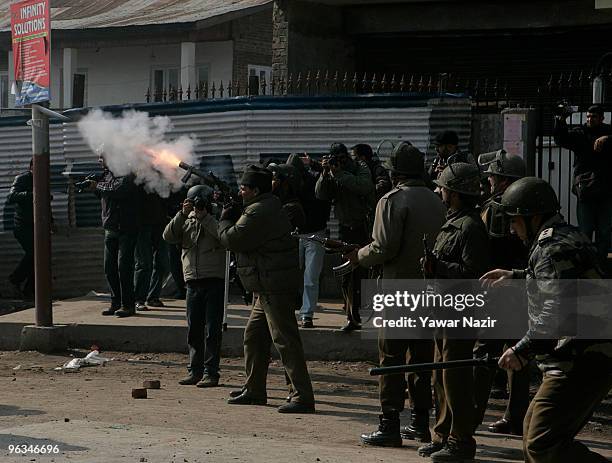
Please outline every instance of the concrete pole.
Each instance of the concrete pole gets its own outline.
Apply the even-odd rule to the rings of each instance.
[[[74,77],[77,67],[77,49],[73,48],[63,48],[63,95],[62,108],[67,109],[72,108],[73,104],[73,87]]]
[[[183,100],[187,100],[187,89],[190,88],[193,95],[197,86],[195,60],[196,56],[196,42],[181,42],[181,49],[180,78],[180,83],[183,93]]]
[[[41,111],[39,105],[33,104],[32,109],[33,173],[34,219],[34,259],[36,326],[48,327],[53,326],[51,298],[51,238],[50,234],[51,220],[50,187],[50,159],[49,136],[49,116]]]

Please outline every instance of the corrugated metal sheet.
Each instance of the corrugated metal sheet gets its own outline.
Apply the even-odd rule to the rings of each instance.
[[[83,294],[93,289],[102,289],[106,287],[103,271],[103,232],[101,228],[87,228],[75,229],[62,228],[52,236],[52,282],[54,298],[68,297]],[[16,266],[21,258],[23,253],[11,232],[0,233],[0,297],[7,297],[13,294],[8,284],[8,276]]]
[[[249,9],[271,4],[273,0],[119,0],[101,1],[64,0],[52,2],[51,11],[52,25],[53,29],[79,29],[181,23],[191,23],[243,11],[247,14]],[[0,7],[0,31],[10,31],[10,2],[4,1]]]
[[[254,110],[253,100],[240,100],[223,112],[211,112],[215,102],[206,103],[189,114],[176,114],[181,105],[143,106],[133,109],[150,110],[155,107],[155,114],[169,113],[174,127],[169,136],[192,135],[197,137],[196,153],[200,170],[212,170],[227,181],[237,180],[247,163],[258,163],[261,157],[306,152],[325,153],[333,141],[340,141],[348,146],[358,143],[368,143],[375,146],[382,140],[407,140],[426,152],[437,132],[444,129],[453,129],[459,133],[462,147],[466,148],[470,137],[471,106],[466,98],[439,98],[415,101],[387,98],[375,100],[359,99],[361,107],[355,107],[355,99],[335,99],[328,102],[300,108],[299,101],[293,103],[287,98],[277,99],[277,105],[269,104]],[[56,220],[80,227],[99,225],[99,201],[91,194],[65,194],[67,179],[58,174],[65,170],[86,172],[97,166],[97,159],[82,139],[74,123],[52,126],[52,157],[54,193],[54,213]],[[54,271],[57,291],[63,291],[65,281],[74,288],[74,295],[89,289],[101,289],[104,285],[102,262],[102,237],[100,228],[81,228],[70,231],[70,236],[59,234],[54,239]],[[29,162],[31,143],[29,127],[0,127],[0,195],[8,189],[13,177]],[[21,254],[11,233],[0,233],[0,279],[4,280]],[[337,236],[337,221],[330,222],[331,236]],[[0,213],[6,211],[0,197]],[[384,99],[386,106],[379,107]]]

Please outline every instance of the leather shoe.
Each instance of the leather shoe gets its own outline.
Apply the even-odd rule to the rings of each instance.
[[[147,301],[146,304],[151,307],[165,307],[164,303],[159,299],[151,299]]]
[[[342,327],[338,330],[344,333],[348,333],[356,330],[360,330],[361,326],[351,321],[349,321]]]
[[[268,399],[261,399],[255,398],[250,395],[248,391],[244,391],[243,393],[235,397],[232,397],[227,400],[227,404],[246,405],[266,405]]]
[[[243,387],[242,389],[238,390],[231,391],[229,394],[230,398],[234,398],[239,396],[245,392],[247,388]]]
[[[195,385],[202,379],[202,375],[196,375],[190,374],[190,375],[178,381],[179,384],[184,385]]]
[[[306,317],[302,319],[301,323],[301,327],[304,328],[314,328],[314,326],[312,318]]]
[[[425,457],[430,457],[432,454],[442,450],[446,446],[446,442],[431,442],[427,444],[418,448],[417,452],[420,456]]]
[[[299,414],[308,414],[315,413],[315,407],[314,403],[306,403],[298,401],[293,401],[279,407],[278,410],[279,413],[285,413],[290,414],[288,413]]]
[[[111,316],[115,314],[118,309],[113,307],[111,307],[101,312],[102,315],[105,316]]]
[[[493,423],[488,426],[488,431],[494,433],[505,434],[509,434],[513,435],[522,436],[522,426],[520,425],[518,426],[503,418]]]
[[[418,442],[426,443],[431,442],[431,435],[429,427],[429,409],[413,409],[411,412],[411,421],[410,425],[402,427],[400,431],[402,438],[409,440],[414,440]]]
[[[140,302],[136,302],[135,307],[136,310],[139,311],[147,311],[149,310],[147,306],[144,303]]]
[[[127,308],[123,307],[115,312],[115,315],[120,318],[130,317],[135,315],[135,308]]]
[[[400,433],[400,422],[399,418],[389,419],[380,414],[379,418],[380,422],[378,430],[371,433],[361,434],[361,440],[364,444],[376,446],[389,447],[402,447],[402,439]]]

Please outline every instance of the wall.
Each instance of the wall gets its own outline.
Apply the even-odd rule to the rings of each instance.
[[[272,66],[272,10],[262,12],[241,18],[232,22],[232,29],[234,45],[233,56],[233,60],[234,66],[232,79],[233,83],[238,82],[241,89],[247,88],[248,84],[248,65]]]
[[[350,72],[354,69],[354,48],[351,38],[346,34],[343,9],[318,3],[282,0],[276,0],[274,8],[273,69],[276,76],[282,73],[295,75],[300,72],[322,70]]]

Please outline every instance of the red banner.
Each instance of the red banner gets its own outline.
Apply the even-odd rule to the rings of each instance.
[[[13,55],[14,73],[17,88],[16,105],[20,106],[43,101],[48,101],[50,97],[50,32],[51,28],[49,0],[24,0],[11,4],[11,24]]]

